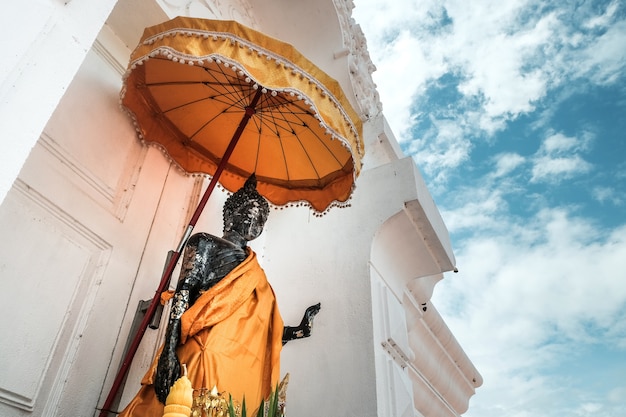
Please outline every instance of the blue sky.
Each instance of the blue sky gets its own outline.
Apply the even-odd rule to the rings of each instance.
[[[450,0],[356,0],[353,15],[367,36],[370,55],[378,70],[373,75],[383,103],[383,110],[403,150],[414,159],[423,174],[451,234],[460,273],[447,275],[437,286],[432,300],[486,381],[471,400],[466,416],[495,417],[623,417],[626,411],[626,3],[618,1]]]

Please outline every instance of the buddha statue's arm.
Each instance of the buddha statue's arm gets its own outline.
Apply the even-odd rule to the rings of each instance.
[[[181,318],[183,314],[195,301],[203,290],[207,289],[214,280],[216,274],[209,270],[211,266],[211,257],[214,247],[213,240],[209,238],[199,239],[197,235],[189,240],[184,255],[181,268],[181,276],[173,297],[163,349],[159,357],[154,384],[154,388],[159,400],[164,403],[171,387],[181,374],[181,365],[176,353],[176,349],[181,339]]]
[[[181,322],[180,318],[170,318],[166,333],[163,349],[159,357],[154,383],[154,387],[157,397],[161,403],[165,404],[165,401],[172,385],[181,376],[181,365],[176,353],[176,347],[180,339],[181,329]]]
[[[314,316],[319,312],[321,308],[321,304],[319,302],[318,304],[311,306],[307,308],[299,325],[294,327],[290,326],[284,326],[282,341],[284,346],[288,341],[308,337],[311,335]]]
[[[181,366],[176,353],[176,348],[180,342],[181,334],[181,320],[182,314],[186,311],[189,306],[190,289],[187,281],[181,280],[172,300],[172,304],[164,342],[163,349],[159,357],[154,384],[155,391],[159,400],[164,403],[171,387],[176,380],[181,374]]]

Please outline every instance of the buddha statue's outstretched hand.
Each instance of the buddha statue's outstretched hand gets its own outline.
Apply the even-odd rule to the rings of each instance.
[[[299,325],[295,327],[289,326],[285,326],[283,332],[283,336],[282,340],[284,345],[291,340],[303,338],[310,336],[312,331],[313,321],[314,317],[319,313],[322,304],[318,303],[307,308]]]

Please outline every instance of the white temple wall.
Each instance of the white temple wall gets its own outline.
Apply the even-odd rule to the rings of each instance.
[[[0,306],[2,337],[0,341],[0,416],[55,415],[91,415],[95,409],[133,287],[142,283],[137,277],[149,270],[152,276],[158,276],[163,260],[152,260],[155,253],[153,239],[168,247],[179,233],[191,187],[184,184],[189,180],[171,171],[168,161],[156,149],[140,146],[134,131],[118,108],[117,95],[121,86],[121,74],[109,55],[90,51],[21,169],[18,177],[0,207],[0,217],[2,265],[1,272],[3,294],[8,295]]]
[[[86,55],[117,0],[105,0],[94,2],[50,0],[23,0],[4,3],[0,17],[2,64],[0,68],[0,135],[3,151],[0,155],[0,202],[3,200],[32,148]]]
[[[345,413],[357,415],[376,415],[376,375],[374,362],[375,346],[372,331],[372,300],[370,286],[370,256],[372,241],[378,228],[392,215],[403,209],[405,201],[414,200],[417,196],[414,164],[408,157],[370,170],[364,170],[358,180],[351,207],[332,210],[321,218],[315,217],[305,209],[286,209],[270,219],[266,228],[267,244],[263,251],[263,265],[274,288],[286,322],[298,322],[305,307],[320,301],[323,307],[316,319],[314,333],[311,338],[285,345],[282,361],[283,372],[291,372],[291,384],[289,389],[290,411],[297,415],[311,415],[311,409],[325,416],[337,412],[337,406]],[[420,252],[415,250],[415,256],[420,256]]]

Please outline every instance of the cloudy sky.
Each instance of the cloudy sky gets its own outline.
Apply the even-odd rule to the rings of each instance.
[[[465,416],[479,417],[626,417],[626,1],[448,0],[356,0],[353,15],[366,34],[371,57],[378,70],[374,74],[385,113],[405,153],[412,156],[422,172],[450,231],[460,273],[448,275],[436,288],[433,301],[484,378]]]

